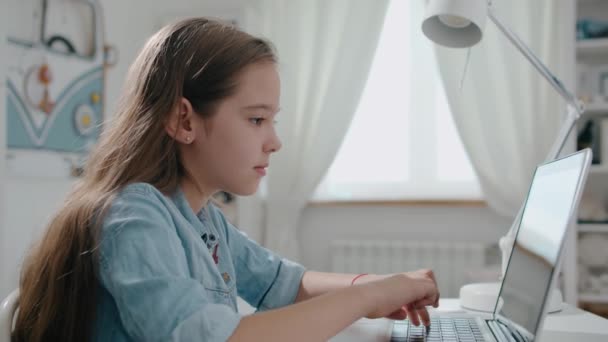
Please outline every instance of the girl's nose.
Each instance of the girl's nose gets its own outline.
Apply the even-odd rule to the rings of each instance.
[[[282,147],[282,144],[278,136],[274,130],[273,130],[271,139],[268,141],[265,147],[265,152],[271,153],[276,152]]]

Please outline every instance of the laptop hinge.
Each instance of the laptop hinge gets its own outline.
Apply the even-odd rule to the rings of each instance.
[[[499,342],[520,342],[508,331],[508,327],[502,326],[500,322],[496,320],[485,320],[491,332],[495,338]]]
[[[498,340],[518,342],[526,342],[528,341],[524,335],[523,335],[511,324],[506,323],[499,320],[490,320],[486,322],[488,322],[488,326],[496,338]],[[503,339],[499,339],[496,335],[500,335],[503,336]]]

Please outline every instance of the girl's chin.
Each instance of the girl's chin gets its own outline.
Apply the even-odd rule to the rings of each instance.
[[[233,191],[226,191],[228,192],[238,196],[250,196],[256,193],[259,187],[259,181],[258,181],[254,184],[247,186],[238,188],[240,189],[236,189]]]

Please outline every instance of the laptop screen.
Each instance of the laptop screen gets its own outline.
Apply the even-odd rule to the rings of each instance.
[[[589,162],[589,150],[584,150],[564,158],[539,166],[532,180],[515,243],[503,280],[497,314],[524,328],[530,335],[535,335],[540,322],[544,303],[547,297],[564,238],[579,197],[580,188],[584,183]]]

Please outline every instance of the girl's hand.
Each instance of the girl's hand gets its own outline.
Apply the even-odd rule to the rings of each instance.
[[[393,319],[402,319],[409,318],[415,326],[421,323],[428,326],[430,322],[429,314],[425,307],[429,305],[436,307],[438,306],[439,294],[433,271],[424,269],[416,271],[403,273],[389,276],[371,276],[360,286],[365,287],[365,292],[371,296],[374,306],[371,311],[367,314],[366,318],[378,318],[385,317]]]

